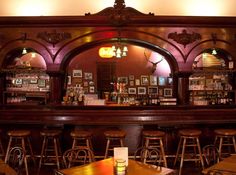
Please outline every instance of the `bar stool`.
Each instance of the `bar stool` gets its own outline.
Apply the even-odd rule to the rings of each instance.
[[[2,142],[1,137],[0,135],[0,155],[3,156],[5,155],[5,153]],[[1,136],[2,131],[0,128],[0,134]]]
[[[7,162],[7,158],[9,157],[9,152],[11,148],[15,146],[19,146],[20,145],[25,153],[27,153],[27,151],[26,147],[28,145],[31,157],[35,164],[35,160],[31,144],[30,139],[31,132],[28,130],[11,130],[13,131],[8,131],[9,141],[7,149],[5,158],[5,162]],[[27,160],[26,157],[24,160],[26,175],[29,175]],[[26,145],[26,142],[27,140],[28,144]]]
[[[236,145],[235,141],[236,129],[215,129],[214,131],[215,135],[215,139],[214,144],[217,145],[218,145],[219,155],[222,156],[223,147],[226,147],[226,145],[229,149],[229,151],[226,153],[230,154],[230,149],[232,147],[234,148],[234,152],[236,152]]]
[[[92,144],[91,140],[92,136],[92,132],[88,131],[79,130],[75,130],[70,133],[70,134],[73,140],[72,146],[72,150],[73,149],[80,146],[84,146],[89,149],[92,150],[93,150],[92,148]]]
[[[122,130],[107,130],[109,131],[105,131],[104,134],[106,138],[107,141],[106,145],[105,156],[106,159],[108,156],[108,152],[113,150],[114,147],[123,147],[124,145],[124,139],[126,135],[126,132]],[[118,140],[119,144],[116,143]]]
[[[59,141],[59,137],[61,133],[61,131],[59,130],[51,130],[45,129],[40,132],[40,135],[43,136],[43,142],[40,157],[38,170],[38,174],[39,174],[42,164],[47,165],[57,165],[57,168],[60,169],[59,153],[60,155],[61,153],[60,145]],[[47,159],[48,158],[55,158],[55,163],[53,162],[46,161]],[[54,155],[53,153],[54,151]],[[52,154],[49,154],[50,153]]]
[[[177,160],[179,157],[180,155],[181,159],[180,164],[179,175],[181,175],[182,171],[183,163],[185,161],[200,161],[203,169],[204,169],[204,164],[199,141],[199,137],[201,134],[202,133],[201,130],[195,129],[183,129],[179,131],[180,136],[180,140],[178,146],[177,151],[174,162],[174,167],[176,164]],[[190,148],[192,147],[194,151],[195,152],[191,154],[194,155],[189,158],[185,158],[187,153],[185,151],[188,147]],[[200,155],[197,155],[196,148],[198,149],[198,154]],[[193,156],[198,156],[198,158],[194,158]],[[180,152],[181,146],[182,148],[181,154]]]
[[[164,164],[165,167],[167,167],[167,162],[164,149],[163,143],[163,139],[165,135],[165,132],[156,130],[151,130],[153,131],[143,131],[142,134],[144,142],[145,147],[147,147],[160,148],[162,156],[162,160]]]

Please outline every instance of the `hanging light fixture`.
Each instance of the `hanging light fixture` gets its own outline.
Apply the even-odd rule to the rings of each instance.
[[[217,52],[215,48],[214,47],[211,54],[213,55],[217,55]]]
[[[27,52],[26,48],[23,48],[22,52],[22,56],[23,55],[27,54]]]
[[[118,30],[118,42],[116,43],[112,46],[113,56],[117,58],[119,58],[126,57],[128,52],[128,47],[121,42],[120,30],[119,32]]]

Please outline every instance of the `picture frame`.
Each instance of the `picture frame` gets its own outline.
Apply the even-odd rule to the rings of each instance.
[[[135,85],[138,86],[140,85],[140,79],[135,79]]]
[[[158,80],[158,85],[161,86],[165,86],[166,84],[166,78],[164,77],[159,77]]]
[[[134,75],[129,75],[129,80],[134,80]]]
[[[130,86],[134,86],[134,81],[133,80],[129,82]]]
[[[93,74],[88,72],[85,72],[84,75],[84,79],[87,80],[92,80],[93,78]]]
[[[86,81],[84,81],[84,87],[87,87],[89,83]]]
[[[90,86],[89,89],[89,93],[95,93],[95,87],[94,86]]]
[[[150,84],[151,86],[155,86],[158,85],[158,77],[154,75],[150,75]]]
[[[149,86],[148,89],[148,94],[154,94],[158,95],[158,87],[156,86],[157,87]]]
[[[145,95],[146,93],[146,87],[138,87],[138,94],[141,95]]]
[[[16,79],[15,80],[15,84],[18,85],[22,85],[23,81],[22,79],[18,78]]]
[[[164,88],[164,97],[172,97],[172,88]]]
[[[141,85],[147,86],[148,84],[149,86],[149,77],[146,75],[141,75]]]
[[[74,70],[73,71],[73,77],[78,77],[82,78],[82,70],[80,69],[76,69]]]
[[[128,77],[118,77],[117,80],[118,83],[125,83],[127,86],[128,82]]]
[[[67,85],[71,85],[71,76],[67,76]]]
[[[169,86],[173,85],[173,78],[171,77],[167,77],[167,85],[171,85]]]
[[[136,88],[128,88],[128,94],[136,94],[137,92],[136,93]]]
[[[36,79],[30,79],[29,83],[32,84],[37,84],[38,82],[38,80]]]
[[[38,87],[46,87],[46,80],[44,79],[39,79],[38,82]]]

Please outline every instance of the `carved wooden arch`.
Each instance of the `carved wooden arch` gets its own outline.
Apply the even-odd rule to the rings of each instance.
[[[191,64],[185,64],[189,66],[189,70],[193,69],[192,68],[192,65],[194,61],[195,58],[205,50],[213,48],[220,49],[224,51],[226,53],[231,56],[233,60],[236,60],[236,52],[234,51],[235,49],[233,45],[227,41],[219,39],[217,39],[215,43],[214,43],[212,39],[208,40],[205,40],[199,43],[192,48],[189,52],[187,56],[187,62]]]
[[[56,52],[55,57],[54,64],[59,65],[58,69],[65,70],[65,68],[68,63],[72,58],[72,55],[78,54],[87,49],[100,45],[113,42],[117,39],[118,35],[117,29],[110,29],[112,30],[108,30],[93,32],[79,37],[67,43],[59,49],[57,53]],[[124,30],[123,29],[121,38],[125,39],[122,41],[132,44],[145,47],[150,48],[150,49],[160,53],[166,57],[168,62],[171,67],[171,70],[176,71],[178,71],[178,65],[177,61],[169,51],[161,47],[163,45],[169,44],[170,46],[175,47],[172,45],[166,40],[158,36],[151,33],[146,33],[141,31],[129,30]],[[91,38],[95,38],[94,40],[88,43],[81,41],[86,41],[86,37]],[[109,33],[109,35],[105,34]]]
[[[0,60],[0,68],[4,68],[7,61],[7,59],[6,57],[8,53],[16,49],[25,47],[28,48],[32,48],[34,50],[44,58],[45,62],[47,67],[52,64],[53,64],[52,56],[47,48],[47,47],[40,43],[36,41],[32,40],[25,40],[24,42],[21,40],[13,40],[4,45],[3,46],[0,50],[0,57],[5,58]]]

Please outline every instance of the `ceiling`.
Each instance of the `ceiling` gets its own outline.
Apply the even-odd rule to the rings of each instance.
[[[115,0],[65,0],[26,0],[0,0],[0,16],[79,16],[89,12],[92,13],[96,13],[107,7],[112,7]],[[156,15],[179,16],[236,16],[236,9],[235,11],[236,1],[234,0],[172,0],[126,0],[126,7],[132,7],[144,13],[152,12]]]

